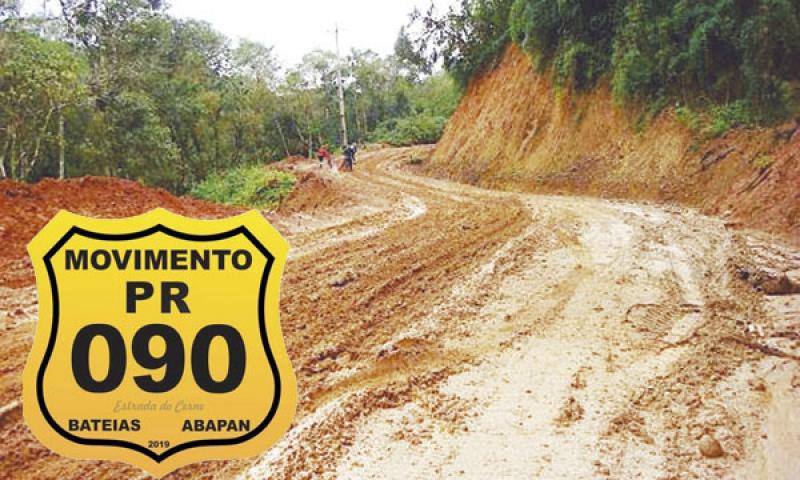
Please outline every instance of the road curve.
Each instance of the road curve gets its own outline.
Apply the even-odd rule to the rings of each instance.
[[[780,309],[735,276],[736,267],[750,260],[749,244],[718,221],[690,210],[584,198],[539,196],[490,191],[415,175],[407,159],[427,156],[428,148],[384,150],[363,155],[354,174],[333,174],[333,185],[358,201],[320,213],[270,217],[294,246],[282,288],[281,319],[289,353],[298,377],[300,405],[293,430],[275,447],[257,459],[197,464],[176,472],[172,478],[666,478],[776,478],[799,470],[798,420],[775,421],[799,404],[794,381],[800,378],[798,364],[744,346],[755,323],[765,337],[797,322],[800,300],[788,296]],[[140,478],[140,470],[106,462],[78,462],[50,454],[30,436],[17,405],[22,361],[3,355],[3,389],[0,395],[0,478]],[[21,321],[3,332],[3,345],[24,356],[33,326]],[[721,458],[705,458],[698,450],[707,435],[719,441],[725,453]],[[0,292],[4,299],[33,292]],[[789,439],[775,442],[767,430]]]

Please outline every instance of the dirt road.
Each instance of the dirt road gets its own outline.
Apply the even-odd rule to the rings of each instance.
[[[282,321],[289,351],[298,376],[300,403],[295,425],[282,442],[259,458],[233,462],[209,462],[177,471],[176,478],[746,478],[797,478],[800,462],[800,295],[766,297],[750,284],[763,272],[800,270],[800,253],[761,238],[731,232],[719,221],[688,210],[572,197],[547,197],[489,191],[414,175],[408,160],[429,154],[425,148],[380,151],[362,156],[353,175],[329,174],[329,187],[344,199],[341,206],[270,217],[293,245],[282,294]],[[0,410],[0,477],[29,478],[141,477],[140,471],[119,464],[73,461],[50,454],[33,439],[23,424],[18,403],[19,379],[37,314],[31,287],[0,290],[0,305],[16,314],[3,316]]]

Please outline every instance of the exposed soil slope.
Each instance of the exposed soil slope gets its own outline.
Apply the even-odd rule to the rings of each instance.
[[[34,185],[20,183],[7,180],[0,181],[0,270],[0,286],[11,287],[33,284],[32,272],[27,256],[27,244],[40,229],[60,210],[64,209],[78,214],[110,218],[138,215],[158,207],[163,207],[184,215],[201,218],[219,217],[234,214],[243,210],[188,198],[178,198],[163,190],[147,188],[136,182],[118,179],[99,177],[85,177],[66,181],[45,180]]]
[[[562,91],[556,94],[549,75],[537,73],[527,56],[518,47],[510,45],[496,69],[473,81],[446,130],[426,171],[430,174],[492,188],[544,192],[565,192],[608,197],[672,201],[701,208],[706,213],[723,214],[731,221],[788,235],[800,243],[800,131],[794,123],[775,129],[735,130],[718,139],[701,143],[667,111],[639,132],[635,129],[638,114],[615,105],[607,85],[601,85],[589,93],[577,95]]]

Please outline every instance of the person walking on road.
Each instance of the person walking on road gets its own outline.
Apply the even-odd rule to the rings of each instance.
[[[318,159],[320,163],[320,168],[323,168],[325,160],[327,161],[329,168],[333,168],[332,164],[331,155],[327,145],[322,145],[318,151]]]
[[[347,145],[344,149],[344,170],[352,172],[353,170],[353,166],[355,159],[356,152],[356,148],[352,145]]]
[[[358,151],[358,149],[357,145],[355,142],[350,145],[352,152],[353,165],[354,164],[357,162],[356,156]]]

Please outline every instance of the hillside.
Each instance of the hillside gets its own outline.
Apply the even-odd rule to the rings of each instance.
[[[602,82],[589,92],[577,94],[555,89],[548,73],[537,73],[527,55],[514,44],[504,52],[496,68],[474,79],[447,127],[426,170],[429,174],[492,188],[551,193],[562,193],[678,203],[699,208],[704,212],[723,216],[728,222],[784,235],[800,243],[800,132],[797,121],[775,128],[731,130],[719,138],[703,141],[677,118],[672,108],[649,121],[641,122],[642,113],[630,107],[620,107],[614,101],[608,84]]]

